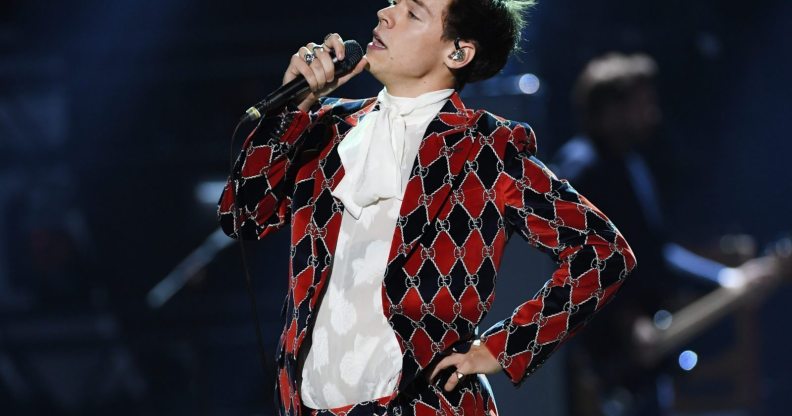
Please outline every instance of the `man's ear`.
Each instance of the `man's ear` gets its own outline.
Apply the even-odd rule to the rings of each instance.
[[[461,40],[449,42],[449,46],[445,58],[445,63],[448,68],[454,70],[459,69],[469,64],[475,56],[476,52],[476,45],[472,42]],[[458,44],[459,49],[456,48]]]

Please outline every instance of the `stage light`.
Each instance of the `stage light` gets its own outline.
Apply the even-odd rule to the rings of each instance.
[[[198,184],[195,189],[195,197],[199,202],[204,204],[215,205],[217,204],[226,182],[224,181],[206,181]]]
[[[673,317],[669,311],[665,310],[659,310],[654,314],[653,319],[654,326],[659,329],[664,330],[668,329],[672,323]]]
[[[539,89],[541,85],[539,78],[535,75],[530,73],[526,73],[519,77],[518,85],[521,92],[528,95],[535,94]]]
[[[678,360],[679,364],[682,369],[686,371],[690,371],[697,365],[698,357],[696,353],[690,350],[686,350],[681,353]]]

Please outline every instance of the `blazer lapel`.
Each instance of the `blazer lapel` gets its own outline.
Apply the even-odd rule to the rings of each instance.
[[[421,237],[432,229],[434,221],[454,188],[459,186],[456,179],[475,146],[475,126],[481,114],[465,108],[456,91],[428,126],[412,169],[402,202],[399,217],[395,228],[383,283],[383,308],[386,316],[394,328],[399,326],[391,321],[392,315],[403,307],[401,296],[405,287],[403,280],[417,276],[424,255],[411,257],[411,253],[418,248]],[[412,340],[403,338],[404,334],[396,328],[396,332],[404,353],[397,391],[403,391],[427,364],[428,354],[413,350]],[[406,259],[415,259],[411,263]]]
[[[406,258],[437,216],[452,190],[452,183],[464,166],[470,152],[474,146],[474,136],[472,129],[480,116],[465,107],[457,92],[454,93],[430,123],[423,138],[406,187],[397,224],[395,228],[388,260],[388,271],[392,270],[394,260]]]
[[[361,109],[352,113],[344,115],[339,115],[337,122],[333,124],[333,138],[322,153],[320,157],[325,160],[333,158],[338,167],[332,174],[329,189],[333,191],[340,182],[346,173],[337,152],[337,147],[340,142],[352,128],[354,128],[363,117],[377,108],[377,102],[376,98],[371,98],[370,102],[364,103]],[[338,234],[340,229],[342,215],[338,215],[335,221],[329,221],[326,227],[326,244],[329,252],[334,258]],[[334,211],[343,212],[344,207],[342,201],[332,195]],[[314,198],[318,199],[323,190],[322,187],[316,187],[314,193]],[[328,267],[324,274],[330,272],[330,267]],[[322,280],[326,277],[323,273]]]

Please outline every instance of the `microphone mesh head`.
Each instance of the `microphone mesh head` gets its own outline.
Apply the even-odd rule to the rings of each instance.
[[[342,74],[351,71],[361,60],[364,54],[364,51],[358,42],[354,40],[348,40],[344,42],[345,50],[345,56],[343,61],[337,62],[337,72]]]

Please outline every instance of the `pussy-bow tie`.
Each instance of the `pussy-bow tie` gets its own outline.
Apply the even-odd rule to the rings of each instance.
[[[348,133],[338,146],[338,151],[345,173],[341,181],[331,193],[341,200],[344,206],[355,219],[359,219],[363,208],[376,202],[380,199],[396,198],[402,200],[406,183],[403,179],[401,166],[404,162],[405,140],[407,121],[425,120],[435,116],[437,112],[432,110],[451,95],[454,90],[447,89],[430,92],[414,98],[392,97],[384,88],[378,95],[379,110],[369,112]]]

